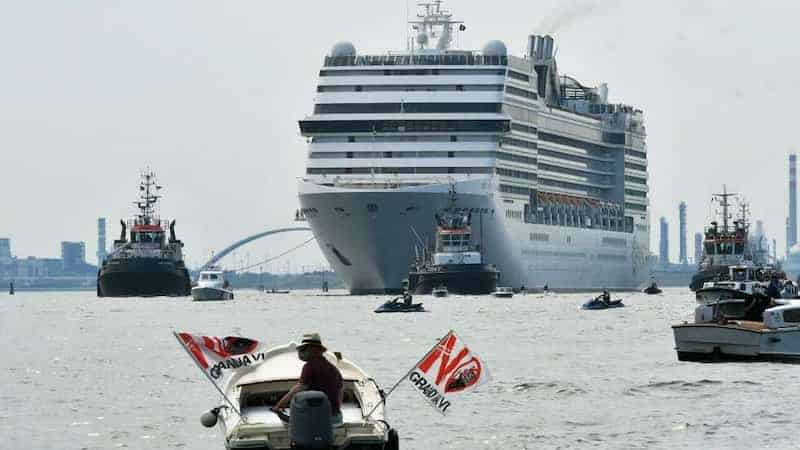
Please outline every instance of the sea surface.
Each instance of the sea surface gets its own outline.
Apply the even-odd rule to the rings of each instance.
[[[202,412],[221,403],[217,394],[174,339],[172,331],[253,337],[277,345],[299,339],[303,332],[318,331],[329,348],[358,363],[387,389],[451,328],[487,363],[493,380],[476,391],[456,397],[446,416],[441,416],[404,382],[388,399],[389,422],[399,430],[402,449],[675,448],[798,448],[797,427],[800,422],[800,365],[773,363],[691,363],[677,362],[670,325],[690,319],[695,301],[688,289],[669,288],[661,295],[623,294],[626,308],[585,312],[579,307],[588,295],[517,295],[509,300],[486,297],[414,298],[423,301],[430,312],[411,314],[375,314],[371,311],[388,297],[374,296],[321,296],[314,292],[294,292],[284,295],[239,291],[235,301],[196,303],[187,298],[97,299],[92,292],[19,292],[14,296],[0,294],[0,449],[224,449],[223,438],[217,428],[205,429],[198,422]]]

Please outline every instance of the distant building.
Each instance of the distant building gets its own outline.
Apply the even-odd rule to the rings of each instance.
[[[0,278],[7,279],[13,278],[13,276],[16,272],[16,262],[11,253],[11,242],[9,238],[0,238]]]
[[[74,272],[80,272],[85,270],[86,262],[85,242],[69,242],[65,241],[61,243],[61,252],[62,270],[67,273]]]
[[[703,233],[697,232],[694,236],[694,257],[695,263],[699,263],[702,259],[703,255]]]
[[[11,251],[11,243],[9,238],[0,238],[0,263],[4,260],[12,258]]]
[[[97,222],[98,230],[97,253],[96,252],[97,260],[97,265],[101,266],[107,255],[106,250],[106,219],[101,217]]]
[[[679,263],[684,265],[688,263],[687,246],[687,233],[686,214],[687,206],[685,202],[681,202],[679,205]]]
[[[660,220],[660,233],[659,262],[661,265],[665,265],[669,264],[669,246],[668,227],[668,223],[665,217],[662,216]]]

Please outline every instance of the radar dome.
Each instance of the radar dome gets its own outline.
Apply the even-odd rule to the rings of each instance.
[[[507,56],[507,50],[505,45],[502,41],[496,40],[491,40],[485,44],[482,50],[482,54],[486,56]]]
[[[428,35],[425,33],[420,33],[416,36],[416,40],[419,45],[424,46],[428,43],[429,39]]]
[[[354,46],[351,42],[343,41],[337,43],[332,47],[330,56],[335,57],[352,56],[356,56],[356,50]]]

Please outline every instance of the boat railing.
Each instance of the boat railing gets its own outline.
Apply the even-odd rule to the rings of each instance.
[[[508,66],[508,56],[492,55],[484,55],[469,53],[445,54],[414,54],[392,55],[358,55],[336,56],[325,56],[324,67],[365,66],[429,66],[433,65],[456,66]]]

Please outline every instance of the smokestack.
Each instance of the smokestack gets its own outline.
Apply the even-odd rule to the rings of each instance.
[[[98,266],[101,266],[107,255],[106,252],[106,218],[98,218],[97,224],[98,228],[97,254]]]
[[[660,245],[659,260],[660,264],[665,266],[669,264],[669,248],[668,227],[668,223],[665,217],[662,216],[660,219]]]
[[[797,173],[796,160],[796,154],[789,154],[789,218],[787,234],[787,255],[790,248],[797,243],[797,182],[796,177]]]
[[[687,206],[685,202],[681,202],[679,205],[679,262],[684,265],[688,264],[687,253],[687,239],[686,216],[686,212]]]

